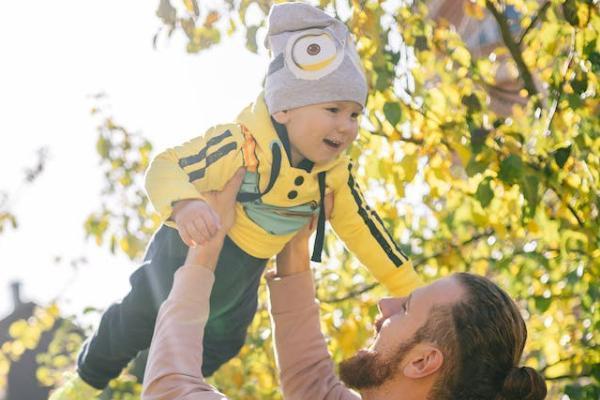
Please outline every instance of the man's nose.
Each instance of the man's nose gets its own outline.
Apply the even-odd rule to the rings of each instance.
[[[405,297],[386,297],[381,299],[378,303],[379,309],[383,317],[387,318],[395,314],[402,312],[403,308],[403,304],[404,304],[407,298]]]
[[[388,317],[394,314],[395,310],[395,304],[396,298],[389,297],[385,297],[381,299],[380,299],[378,303],[378,307],[380,312],[383,317]]]

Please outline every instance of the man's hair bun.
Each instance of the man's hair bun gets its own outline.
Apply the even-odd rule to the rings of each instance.
[[[537,371],[529,367],[513,367],[505,379],[501,393],[500,400],[542,400],[546,397],[547,391],[545,380]]]

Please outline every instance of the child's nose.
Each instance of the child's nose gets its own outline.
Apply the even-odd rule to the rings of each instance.
[[[343,134],[347,135],[351,134],[354,128],[354,124],[352,120],[344,118],[340,118],[338,122],[338,131]]]

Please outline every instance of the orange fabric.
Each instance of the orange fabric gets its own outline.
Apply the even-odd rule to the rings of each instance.
[[[256,146],[256,142],[253,136],[244,124],[240,124],[245,141],[242,147],[242,151],[244,159],[246,170],[253,173],[257,172],[258,162],[255,151]]]

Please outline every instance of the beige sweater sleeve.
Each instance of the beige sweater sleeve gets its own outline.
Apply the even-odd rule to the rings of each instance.
[[[205,382],[201,372],[204,328],[209,314],[209,299],[214,281],[214,273],[208,269],[200,266],[185,265],[176,272],[172,289],[167,299],[160,308],[157,319],[144,378],[142,400],[226,400],[225,396]]]
[[[335,375],[333,362],[327,348],[326,342],[321,331],[319,309],[318,303],[315,299],[315,292],[311,271],[282,278],[273,278],[268,281],[271,305],[271,315],[274,333],[274,340],[277,362],[280,373],[283,395],[285,400],[360,400],[360,396],[346,388]]]

